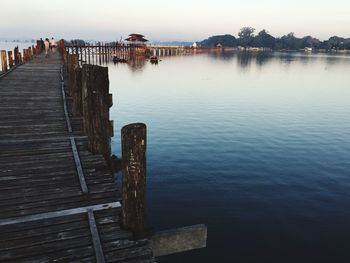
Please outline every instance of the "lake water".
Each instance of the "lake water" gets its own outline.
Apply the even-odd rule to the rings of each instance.
[[[30,41],[26,42],[14,42],[10,41],[4,42],[6,41],[0,41],[0,50],[13,51],[16,46],[20,47],[19,48],[19,51],[22,52],[24,48],[25,49],[32,46],[32,45],[36,45],[36,43]]]
[[[134,122],[144,122],[148,125],[147,184],[147,213],[149,225],[159,230],[201,223],[208,225],[208,247],[204,249],[161,259],[161,262],[350,262],[350,56],[337,56],[275,53],[262,54],[227,53],[165,58],[157,65],[137,63],[136,67],[109,64],[110,83],[114,98],[111,119],[115,120],[115,136],[113,140],[113,152],[120,155],[120,130],[123,125]]]

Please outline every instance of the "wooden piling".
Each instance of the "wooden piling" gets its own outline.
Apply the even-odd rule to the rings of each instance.
[[[19,64],[22,64],[23,62],[23,57],[21,52],[19,52],[18,55]]]
[[[124,228],[133,232],[136,236],[140,235],[144,232],[145,222],[145,201],[146,179],[146,125],[142,123],[135,123],[123,127],[121,131],[122,149],[122,171],[123,175],[122,198],[123,202],[122,211],[122,224]]]
[[[99,61],[99,65],[103,64],[102,63],[101,58],[102,57],[101,52],[101,44],[102,43],[98,42],[98,51]]]
[[[1,50],[1,64],[2,68],[1,66],[3,72],[6,72],[8,70],[7,59],[6,50]]]
[[[82,102],[82,74],[81,67],[80,69],[78,58],[79,60],[79,55],[71,55],[70,62],[71,64],[69,68],[69,88],[72,99],[72,111],[74,116],[82,116],[83,109]]]
[[[110,164],[111,150],[111,138],[113,135],[113,128],[112,123],[109,119],[109,109],[112,105],[112,96],[109,92],[108,68],[94,65],[90,65],[84,64],[82,70],[82,90],[83,112],[83,121],[85,133],[88,137],[88,147],[91,152],[95,154],[102,154],[108,163]]]
[[[19,59],[19,55],[18,46],[14,48],[14,55],[15,65],[19,65],[20,64]]]
[[[30,46],[28,49],[28,59],[31,60],[33,56],[32,49]]]
[[[10,69],[14,67],[14,62],[13,58],[12,51],[8,51],[8,59],[9,67]]]

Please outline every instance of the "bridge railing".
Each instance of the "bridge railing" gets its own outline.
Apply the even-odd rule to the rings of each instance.
[[[17,45],[13,51],[1,50],[0,53],[1,68],[0,69],[0,76],[5,74],[9,71],[20,65],[21,65],[27,61],[31,60],[34,56],[38,54],[42,51],[39,45],[33,45],[23,50],[21,53]]]
[[[67,53],[71,55],[77,55],[79,63],[83,64],[104,65],[110,62],[115,58],[127,60],[130,58],[132,48],[128,45],[112,44],[98,42],[97,44],[91,45],[90,44],[86,45],[69,44],[64,47]]]

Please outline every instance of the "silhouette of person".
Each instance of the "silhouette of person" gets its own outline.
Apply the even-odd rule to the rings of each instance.
[[[57,45],[56,40],[52,37],[50,41],[50,44],[52,52],[55,53]]]
[[[44,42],[45,50],[45,56],[48,57],[48,52],[50,47],[50,43],[48,38],[46,38]]]

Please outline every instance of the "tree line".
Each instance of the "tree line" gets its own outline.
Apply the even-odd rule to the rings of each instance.
[[[307,36],[300,38],[296,37],[293,32],[290,33],[281,37],[275,37],[271,35],[264,29],[255,34],[255,29],[251,27],[243,27],[238,33],[238,37],[229,34],[212,36],[200,42],[199,45],[206,47],[213,47],[219,45],[219,44],[225,47],[236,47],[241,46],[245,48],[248,47],[258,47],[269,48],[273,50],[298,50],[306,48],[329,50],[350,50],[350,38],[346,38],[335,36],[330,37],[328,40],[322,41],[311,36]]]

